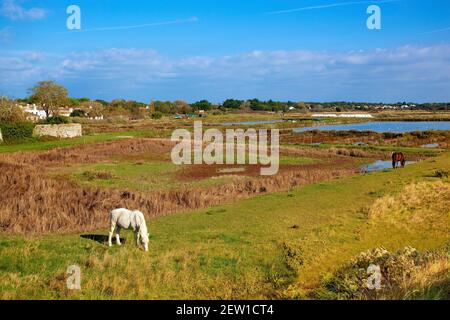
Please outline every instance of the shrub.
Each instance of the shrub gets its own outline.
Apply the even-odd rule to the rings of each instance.
[[[450,176],[450,172],[442,169],[440,169],[435,171],[434,176],[440,178],[448,178]]]
[[[402,137],[403,135],[402,133],[386,132],[382,134],[385,140],[386,139],[392,139]]]
[[[24,112],[18,107],[11,105],[7,104],[4,99],[5,98],[0,98],[0,122],[11,123],[20,122],[24,122],[26,119]]]
[[[283,245],[283,253],[285,262],[288,268],[295,271],[299,269],[303,264],[303,251],[299,243],[297,242],[292,241],[288,242],[284,242]]]
[[[86,115],[85,111],[80,109],[77,109],[73,111],[70,115],[70,117],[86,117]]]
[[[12,142],[24,140],[31,138],[32,136],[35,125],[30,122],[19,122],[15,123],[0,123],[0,127],[4,141],[8,143],[8,142]]]
[[[152,114],[152,118],[155,119],[161,119],[163,115],[162,112],[157,111],[153,113]]]
[[[40,122],[42,124],[66,124],[70,122],[70,121],[67,117],[59,116],[52,116],[54,117],[49,117],[46,119]]]
[[[321,294],[326,294],[329,298],[342,299],[369,299],[403,297],[416,285],[418,281],[430,268],[435,262],[447,261],[448,257],[444,254],[443,256],[435,253],[421,253],[412,247],[407,247],[394,253],[388,251],[382,247],[363,252],[331,277],[325,281],[324,289],[327,290]],[[369,276],[368,269],[371,264],[380,267],[381,277],[381,288],[377,290],[368,289],[367,282]],[[431,275],[427,282],[431,282]]]
[[[430,138],[433,133],[429,131],[413,131],[415,132],[410,132],[410,135],[418,138],[419,139],[426,139]]]

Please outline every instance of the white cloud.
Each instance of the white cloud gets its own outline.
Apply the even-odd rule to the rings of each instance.
[[[140,95],[146,98],[157,97],[194,99],[198,97],[205,97],[214,100],[230,97],[250,98],[255,97],[279,99],[330,100],[450,100],[450,43],[430,46],[404,46],[395,48],[351,51],[255,51],[217,57],[199,56],[172,58],[149,49],[124,49],[116,48],[98,51],[75,52],[67,55],[46,54],[29,52],[0,52],[0,89],[6,92],[12,80],[18,88],[26,89],[38,80],[53,79],[86,90],[77,94],[81,96],[91,95],[95,97],[100,91],[111,97],[133,97]]]
[[[37,20],[45,18],[47,13],[45,9],[39,8],[28,8],[30,9],[25,8],[15,0],[3,0],[0,9],[0,15],[8,18],[12,20]]]

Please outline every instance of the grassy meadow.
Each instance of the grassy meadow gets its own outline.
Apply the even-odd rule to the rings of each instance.
[[[281,133],[280,170],[276,176],[260,177],[260,165],[216,165],[176,166],[169,160],[173,143],[168,139],[174,127],[192,128],[193,119],[161,119],[111,125],[105,122],[84,124],[85,136],[72,139],[43,139],[0,145],[0,253],[0,299],[450,299],[450,169],[449,136],[447,132],[388,134],[344,132]],[[150,236],[150,251],[146,253],[134,245],[132,232],[122,231],[123,247],[106,245],[108,226],[108,211],[118,207],[138,208],[146,214]],[[400,151],[415,162],[403,169],[362,173],[361,167],[378,160],[389,160],[392,151]],[[273,114],[214,116],[206,118],[205,126],[226,129],[219,123],[274,119]],[[368,264],[381,265],[383,275],[381,291],[368,291],[364,284]],[[66,268],[77,264],[81,269],[81,290],[68,290]],[[266,124],[257,127],[274,128],[292,124]],[[438,143],[438,148],[422,148],[427,143]]]
[[[422,251],[444,252],[450,239],[449,186],[448,178],[439,177],[435,171],[450,171],[450,153],[441,155],[398,170],[388,170],[367,174],[361,174],[303,186],[280,192],[270,193],[215,206],[148,220],[150,235],[150,253],[145,253],[134,246],[131,232],[123,232],[124,246],[109,249],[104,242],[107,230],[47,235],[0,235],[0,294],[2,299],[200,299],[277,298],[282,299],[335,298],[323,284],[362,251],[380,247],[393,251],[410,246]],[[425,283],[403,288],[399,298],[448,298],[449,274],[448,256],[428,271],[429,277]],[[66,290],[66,267],[75,264],[82,270],[81,291]],[[428,192],[427,199],[421,198]]]

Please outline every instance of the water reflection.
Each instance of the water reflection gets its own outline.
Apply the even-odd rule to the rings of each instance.
[[[420,146],[423,148],[438,148],[439,146],[439,144],[437,143],[430,143],[432,144],[427,144]]]
[[[374,162],[373,163],[361,166],[360,169],[361,172],[369,172],[380,171],[386,169],[392,168],[392,161],[380,160],[378,160]],[[409,165],[415,163],[414,161],[406,161],[406,163],[404,164]]]
[[[396,133],[400,133],[416,131],[439,130],[450,130],[450,121],[423,121],[419,122],[397,121],[373,121],[375,122],[354,123],[350,124],[334,125],[313,126],[297,128],[293,129],[294,132],[303,132],[315,130],[325,131],[329,131],[333,130],[338,131],[347,131],[351,130],[360,131],[372,131],[380,133],[389,132]]]

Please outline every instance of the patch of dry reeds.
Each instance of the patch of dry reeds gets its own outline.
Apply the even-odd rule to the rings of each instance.
[[[59,178],[52,178],[48,176],[38,167],[28,166],[4,162],[0,162],[0,226],[1,232],[14,233],[48,233],[52,232],[91,231],[106,227],[107,223],[108,211],[115,208],[122,207],[141,210],[149,217],[161,216],[177,212],[201,208],[233,201],[255,195],[284,190],[298,186],[352,174],[353,170],[345,169],[308,169],[291,172],[284,172],[272,177],[237,180],[221,185],[217,185],[207,188],[186,188],[145,192],[130,190],[105,189],[80,186],[70,181]]]

